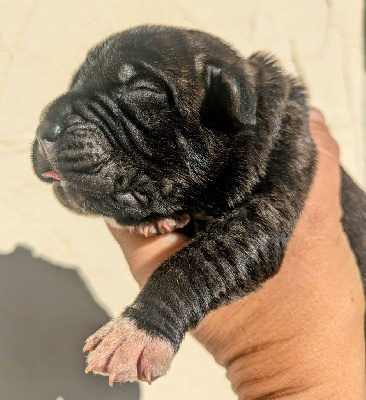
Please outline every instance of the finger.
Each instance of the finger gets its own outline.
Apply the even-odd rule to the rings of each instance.
[[[325,123],[325,119],[321,112],[315,109],[309,110],[310,128],[310,132],[317,149],[317,166],[313,183],[310,192],[307,203],[315,212],[318,210],[320,215],[331,211],[336,212],[340,215],[339,193],[340,189],[339,147],[337,143],[331,135]]]
[[[309,109],[309,119],[312,121],[316,121],[322,124],[322,125],[326,125],[325,117],[324,116],[322,112],[318,109],[314,107],[313,107]]]
[[[317,109],[313,108],[309,110],[310,130],[313,139],[319,151],[337,159],[337,163],[339,160],[339,148],[337,143],[331,135],[327,127],[324,115]]]

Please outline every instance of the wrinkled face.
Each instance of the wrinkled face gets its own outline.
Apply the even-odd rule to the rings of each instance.
[[[40,179],[53,185],[54,192],[63,205],[81,214],[94,214],[112,218],[122,225],[133,225],[171,215],[179,215],[187,212],[186,192],[201,173],[199,163],[203,161],[204,143],[196,138],[187,138],[187,132],[192,130],[183,119],[174,103],[173,95],[163,79],[148,71],[128,65],[118,69],[120,75],[111,79],[100,74],[95,83],[88,81],[88,86],[76,84],[74,89],[57,99],[46,108],[41,119],[33,149],[33,160],[34,170]]]
[[[69,91],[52,102],[43,112],[33,147],[33,164],[36,174],[42,181],[52,184],[55,194],[62,204],[78,213],[99,215],[115,219],[121,225],[134,226],[164,218],[204,212],[210,208],[215,210],[218,204],[232,204],[235,200],[226,199],[229,186],[236,185],[232,179],[227,179],[227,165],[231,165],[236,146],[235,135],[238,131],[240,146],[251,154],[251,136],[241,134],[256,124],[256,102],[243,70],[243,61],[231,49],[214,37],[198,32],[166,27],[140,27],[111,36],[90,51],[84,63],[74,77]],[[255,184],[256,159],[250,157],[241,167],[241,179],[248,181],[247,190]]]

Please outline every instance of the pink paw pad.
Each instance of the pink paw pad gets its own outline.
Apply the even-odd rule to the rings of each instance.
[[[183,215],[174,217],[168,217],[155,222],[151,222],[135,226],[129,228],[131,232],[138,233],[147,237],[155,235],[166,234],[172,232],[177,229],[182,228],[189,223],[190,218],[188,214]]]
[[[112,387],[114,382],[131,382],[139,380],[150,383],[167,372],[174,356],[174,352],[172,347],[167,340],[156,337],[152,337],[142,330],[138,329],[132,320],[126,318],[118,317],[110,321],[93,335],[88,338],[82,351],[89,351],[87,359],[87,364],[86,373],[92,371],[96,374],[106,375],[109,376],[109,383]]]

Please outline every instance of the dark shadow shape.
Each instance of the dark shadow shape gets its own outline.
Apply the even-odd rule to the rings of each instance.
[[[109,388],[107,378],[84,373],[85,365],[85,357],[81,351],[85,339],[109,319],[105,311],[96,303],[76,270],[59,267],[39,258],[33,257],[30,251],[19,246],[11,255],[0,255],[0,399],[9,400],[55,400],[59,397],[65,400],[139,400],[139,387],[137,383],[120,385],[116,384],[114,388]]]

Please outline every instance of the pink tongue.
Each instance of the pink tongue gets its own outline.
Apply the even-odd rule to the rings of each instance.
[[[62,180],[58,174],[54,171],[48,171],[44,173],[41,175],[45,178],[49,178],[60,181]]]

